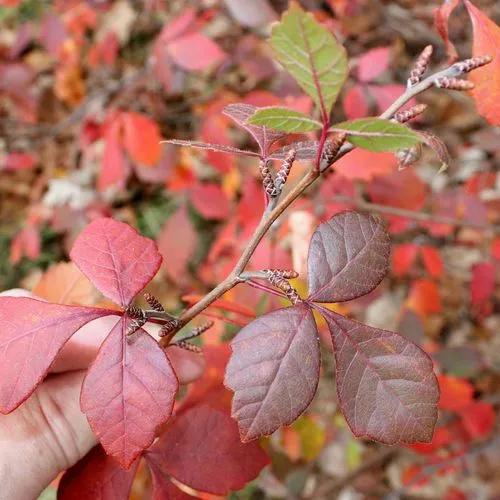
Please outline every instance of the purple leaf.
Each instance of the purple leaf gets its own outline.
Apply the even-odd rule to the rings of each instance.
[[[326,222],[320,224],[311,239],[308,258],[309,300],[320,302],[335,302],[346,301],[367,294],[379,284],[386,274],[389,266],[390,240],[383,223],[380,219],[372,215],[366,215],[355,212],[347,211],[336,215]]]
[[[315,394],[319,378],[320,356],[317,329],[310,307],[304,304],[296,306],[277,310],[258,318],[242,329],[231,343],[232,354],[226,370],[225,385],[234,392],[232,407],[232,415],[238,422],[241,437],[244,442],[273,433],[279,426],[292,423],[307,407]]]
[[[316,157],[318,151],[319,143],[318,141],[300,141],[288,145],[276,150],[269,154],[269,159],[278,160],[284,160],[291,149],[295,149],[296,153],[295,159],[300,160],[314,160]]]
[[[166,422],[171,414],[178,385],[176,376],[164,351],[151,336],[141,329],[131,335],[127,335],[130,319],[122,316],[101,346],[96,358],[90,367],[83,383],[81,395],[81,406],[88,419],[90,425],[108,455],[112,455],[124,468],[128,468],[144,449],[150,446],[154,439],[159,426]]]
[[[162,142],[178,146],[182,146],[191,147],[199,149],[208,150],[225,153],[258,157],[260,155],[255,152],[247,150],[243,150],[230,146],[220,144],[204,143],[206,142],[171,139]]]
[[[451,161],[448,149],[445,143],[437,136],[429,132],[418,132],[423,137],[424,141],[435,153],[437,157],[441,163],[440,172],[445,170],[450,166]]]
[[[58,500],[120,500],[128,498],[136,472],[138,461],[128,470],[123,470],[114,459],[106,454],[101,446],[95,446],[86,456],[65,472],[59,484],[57,495]]]
[[[353,433],[358,437],[366,437],[390,445],[402,443],[429,442],[432,438],[437,416],[437,404],[439,397],[439,390],[430,357],[416,345],[396,333],[370,327],[320,307],[331,333],[335,352],[337,392],[342,411]]]
[[[154,241],[140,235],[133,228],[126,224],[109,218],[99,218],[88,225],[81,233],[75,242],[71,252],[71,258],[83,272],[103,294],[123,306],[127,306],[138,292],[144,288],[154,276],[159,269],[162,259]]]
[[[239,126],[243,128],[252,135],[259,146],[263,156],[267,156],[271,145],[278,140],[286,136],[286,133],[274,131],[266,127],[262,126],[251,125],[247,123],[248,118],[250,117],[260,108],[249,104],[242,103],[230,104],[224,108],[223,113],[229,117]]]
[[[0,297],[0,413],[10,413],[30,396],[37,386],[44,378],[58,353],[73,334],[87,323],[99,317],[116,314],[113,310],[52,304],[25,297]]]

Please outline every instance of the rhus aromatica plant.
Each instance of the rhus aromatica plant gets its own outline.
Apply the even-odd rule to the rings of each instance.
[[[330,113],[348,74],[346,52],[327,28],[318,23],[313,16],[294,4],[273,27],[270,42],[277,61],[286,69],[316,106],[312,116],[284,107],[259,108],[246,104],[231,104],[223,112],[251,135],[258,145],[258,152],[222,145],[173,140],[168,143],[254,157],[259,166],[266,201],[262,217],[232,271],[214,289],[176,317],[167,312],[156,298],[148,295],[149,310],[135,306],[134,299],[154,277],[162,260],[154,242],[123,223],[106,217],[92,221],[77,238],[70,255],[74,263],[115,306],[107,308],[60,305],[29,298],[0,297],[0,412],[9,413],[23,403],[43,380],[61,349],[71,336],[88,322],[107,315],[116,318],[84,380],[80,405],[101,445],[65,474],[60,487],[59,498],[72,498],[90,485],[105,498],[126,498],[140,457],[145,457],[152,474],[155,499],[181,494],[169,477],[197,490],[221,495],[243,486],[269,462],[267,456],[256,442],[247,443],[294,421],[308,406],[317,390],[321,361],[315,311],[324,317],[333,341],[338,402],[353,434],[388,444],[430,442],[437,417],[438,386],[430,358],[418,346],[396,333],[365,325],[324,307],[322,303],[349,301],[374,290],[387,273],[391,242],[381,220],[374,215],[350,211],[339,213],[317,227],[310,242],[308,261],[308,295],[302,298],[289,281],[298,275],[294,270],[272,269],[246,271],[249,260],[273,223],[310,185],[335,168],[335,162],[355,148],[394,152],[405,166],[417,156],[421,143],[431,146],[445,167],[448,157],[445,145],[434,134],[412,130],[406,123],[426,109],[422,104],[401,110],[412,98],[432,87],[465,91],[473,85],[459,77],[492,61],[487,55],[458,62],[429,76],[425,75],[433,49],[425,48],[409,75],[407,90],[379,116],[334,123]],[[242,328],[231,342],[231,354],[223,382],[232,393],[232,418],[215,404],[205,404],[204,397],[209,399],[208,380],[173,410],[179,384],[167,350],[173,345],[197,351],[189,339],[202,334],[211,324],[196,328],[190,335],[178,338],[178,332],[233,287],[250,285],[287,299],[291,305],[262,315]],[[289,188],[289,174],[296,160],[310,160],[311,168]],[[317,139],[294,142],[281,148],[275,143],[291,134],[317,132]],[[144,328],[148,321],[161,325],[159,341],[147,333]],[[194,470],[190,458],[195,454],[203,466]]]

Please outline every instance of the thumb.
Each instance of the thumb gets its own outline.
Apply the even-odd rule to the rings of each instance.
[[[80,411],[79,396],[85,372],[80,371],[53,376],[46,380],[23,405],[9,415],[0,416],[0,483],[2,487],[0,494],[0,500],[13,498],[30,500],[37,497],[44,488],[62,471],[72,466],[79,460],[97,443],[84,414]]]

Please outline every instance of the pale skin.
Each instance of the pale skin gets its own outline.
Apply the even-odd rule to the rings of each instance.
[[[26,402],[9,415],[0,415],[0,500],[35,500],[57,475],[73,465],[88,453],[97,443],[85,416],[80,410],[79,399],[81,386],[85,375],[85,370],[95,357],[100,344],[111,327],[116,321],[116,317],[103,317],[87,325],[74,335],[62,351],[51,369],[51,373]],[[167,352],[181,383],[190,383],[202,374],[204,367],[203,359],[200,355],[183,350],[177,347],[169,347]],[[29,296],[27,292],[20,290],[13,290],[0,295]]]

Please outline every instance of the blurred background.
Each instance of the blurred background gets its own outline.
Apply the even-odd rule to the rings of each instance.
[[[0,290],[22,286],[49,300],[86,304],[102,303],[102,297],[68,260],[68,251],[81,229],[94,218],[105,214],[127,222],[157,241],[165,263],[149,288],[171,312],[178,312],[223,279],[240,254],[262,211],[264,202],[255,158],[162,144],[161,139],[195,140],[256,150],[256,143],[221,112],[228,103],[241,102],[261,106],[281,104],[308,112],[313,104],[275,63],[265,41],[271,25],[287,6],[286,0],[54,0],[0,0]],[[319,392],[308,411],[291,426],[278,431],[264,443],[273,463],[253,482],[230,498],[339,498],[343,500],[373,498],[500,499],[500,442],[498,416],[500,401],[500,323],[498,273],[500,258],[500,131],[477,113],[473,99],[464,92],[432,90],[417,98],[429,108],[412,126],[436,134],[449,149],[449,160],[425,147],[414,163],[401,165],[393,154],[356,151],[342,159],[333,173],[297,201],[272,229],[253,256],[250,268],[294,268],[301,274],[294,284],[300,292],[306,292],[306,258],[309,239],[317,223],[346,208],[356,207],[378,213],[387,221],[393,242],[390,274],[373,293],[349,303],[330,306],[374,326],[399,331],[432,354],[442,391],[439,423],[432,444],[391,448],[354,438],[338,410],[334,385],[334,368],[328,336],[323,332],[324,363]],[[435,47],[431,70],[444,66],[454,53],[435,27],[442,2],[362,0],[300,1],[344,43],[350,59],[350,77],[333,113],[334,121],[377,115],[402,93],[414,59],[428,43]],[[257,290],[239,286],[224,297],[239,305],[236,312],[224,307],[206,310],[215,326],[203,335],[202,344],[219,347],[254,316],[280,305]],[[460,58],[471,55],[472,27],[467,11],[460,4],[449,17],[449,35]],[[495,0],[475,0],[474,5],[497,24],[500,19],[500,3]],[[142,498],[150,477],[141,468],[134,485],[133,498]],[[300,177],[309,164],[296,162],[290,182]],[[43,498],[55,498],[55,488],[49,488]]]

